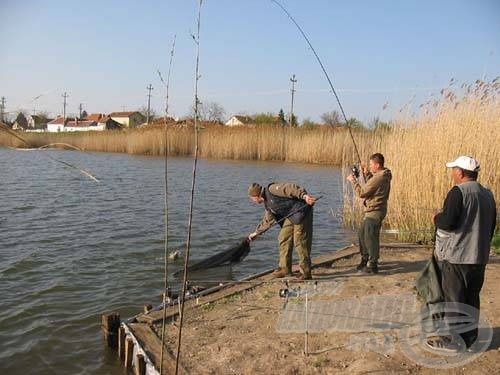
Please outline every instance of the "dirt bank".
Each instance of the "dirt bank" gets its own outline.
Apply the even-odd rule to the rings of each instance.
[[[331,267],[316,268],[314,274],[315,281],[306,285],[302,283],[267,282],[251,290],[186,311],[184,322],[181,360],[186,369],[192,374],[328,374],[349,373],[353,374],[382,373],[405,374],[409,373],[430,374],[439,371],[452,374],[493,374],[500,373],[500,301],[497,286],[500,281],[500,256],[492,256],[486,271],[486,278],[481,297],[481,309],[493,329],[493,339],[487,351],[471,361],[442,371],[427,367],[431,360],[442,358],[426,351],[413,351],[418,344],[415,331],[403,330],[416,316],[407,309],[414,295],[413,282],[418,271],[423,267],[432,250],[425,248],[382,248],[380,271],[378,275],[357,274],[353,269],[359,261],[358,255],[334,262]],[[308,356],[304,356],[305,336],[300,321],[303,316],[306,288],[308,292],[309,315]],[[167,340],[170,348],[175,348],[178,327],[174,324],[167,327]],[[280,288],[289,290],[289,300],[280,297]],[[346,301],[358,301],[360,305],[346,305]],[[338,308],[341,301],[347,314]],[[354,315],[356,320],[349,327],[349,321]],[[320,303],[327,310],[318,311]],[[447,362],[453,364],[456,359],[451,358]],[[415,352],[425,357],[415,357]],[[329,305],[334,310],[329,313]],[[374,322],[373,316],[380,319]],[[363,316],[372,318],[363,320]]]

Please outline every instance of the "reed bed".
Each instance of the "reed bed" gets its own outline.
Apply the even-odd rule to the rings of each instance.
[[[388,215],[385,221],[385,227],[400,231],[400,238],[427,241],[433,237],[432,216],[441,208],[445,197],[452,185],[450,174],[444,164],[460,155],[474,156],[481,164],[479,182],[493,191],[498,206],[500,199],[500,105],[499,97],[500,84],[497,80],[490,83],[477,81],[474,85],[461,87],[461,97],[449,90],[443,90],[439,100],[424,104],[417,115],[399,119],[393,130],[384,134],[372,133],[368,136],[360,139],[363,149],[362,156],[366,161],[373,152],[382,152],[386,159],[386,165],[393,173]],[[359,199],[354,199],[349,186],[345,185],[344,194],[344,217],[347,223],[352,225],[359,222],[361,209]]]
[[[496,80],[488,83],[478,81],[473,85],[460,87],[460,94],[445,89],[439,99],[422,105],[418,114],[398,118],[391,129],[376,131],[357,130],[353,133],[363,162],[367,162],[371,153],[380,152],[385,155],[387,167],[392,170],[393,178],[388,215],[384,223],[386,227],[400,232],[400,238],[427,241],[432,237],[431,216],[439,210],[452,182],[444,163],[462,155],[469,155],[478,159],[482,166],[479,181],[493,191],[498,206],[500,200],[500,82]],[[343,167],[344,176],[358,160],[347,129],[321,126],[310,129],[269,126],[245,127],[228,127],[205,124],[199,131],[200,139],[200,156],[204,158],[280,161],[326,164]],[[67,143],[86,151],[118,152],[149,155],[164,155],[165,130],[163,126],[119,131],[74,133],[19,133],[33,147],[54,143]],[[168,139],[169,156],[192,156],[194,145],[193,126],[168,125]],[[359,199],[354,198],[349,185],[344,184],[344,200],[343,215],[346,224],[356,227],[362,216],[362,209]],[[21,141],[4,132],[0,132],[0,145],[15,147],[26,147]]]

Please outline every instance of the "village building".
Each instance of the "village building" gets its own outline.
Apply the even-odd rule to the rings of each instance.
[[[23,131],[27,129],[28,127],[28,121],[25,116],[21,111],[17,116],[12,126],[13,131],[14,130],[18,130]]]
[[[244,115],[234,115],[224,124],[227,126],[240,126],[252,124],[254,123],[254,119],[252,117]]]
[[[121,124],[125,128],[134,128],[141,124],[145,122],[146,118],[140,112],[136,111],[129,112],[113,112],[108,115],[113,120]]]
[[[64,129],[65,123],[69,121],[69,119],[68,118],[64,119],[63,117],[57,117],[57,118],[47,123],[47,131],[50,132],[60,132],[64,131]]]
[[[28,132],[43,132],[47,130],[47,124],[52,120],[40,115],[30,115],[27,120],[28,124],[28,128],[25,130]]]

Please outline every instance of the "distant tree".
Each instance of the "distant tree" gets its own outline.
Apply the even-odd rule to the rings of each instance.
[[[274,125],[276,122],[276,116],[272,113],[267,112],[269,113],[258,113],[254,115],[252,115],[252,117],[257,125]]]
[[[292,122],[291,120],[292,124],[291,125],[295,127],[298,126],[298,118],[297,116],[293,114],[292,117]]]
[[[147,106],[143,106],[137,110],[140,113],[145,117],[143,118],[147,118]],[[150,108],[150,121],[152,121],[155,117],[156,119],[156,111],[152,108]]]
[[[88,117],[88,114],[86,110],[83,110],[81,116],[82,119],[84,119]]]
[[[207,121],[216,122],[223,122],[224,117],[225,115],[225,111],[223,107],[219,104],[216,102],[209,102],[205,104],[206,108],[206,113]]]
[[[320,117],[323,123],[330,126],[338,126],[342,125],[342,120],[341,122],[340,114],[336,111],[330,111],[332,112],[327,112],[323,113]]]
[[[198,119],[202,121],[223,122],[224,117],[225,115],[225,111],[223,107],[217,102],[210,101],[208,102],[198,102]],[[194,119],[195,115],[195,109],[193,104],[190,109],[188,116],[189,118]]]
[[[364,129],[364,126],[362,122],[357,119],[353,117],[349,119],[348,118],[347,125],[353,129]]]
[[[375,131],[388,131],[392,130],[392,124],[389,122],[379,121],[381,120],[377,117],[373,119],[370,125],[370,129],[371,128]]]
[[[28,122],[26,116],[26,112],[22,110],[20,111],[19,111],[14,122],[17,122],[18,126],[22,128],[22,129],[26,129],[28,126]]]
[[[280,122],[281,125],[285,125],[287,121],[286,121],[285,117],[285,113],[284,113],[283,109],[280,109],[278,116],[280,121]]]
[[[317,127],[318,125],[317,123],[313,121],[309,118],[307,118],[302,121],[302,127],[308,129],[313,129]]]

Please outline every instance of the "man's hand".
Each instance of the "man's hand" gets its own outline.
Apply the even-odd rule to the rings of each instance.
[[[350,182],[353,183],[356,181],[355,177],[351,174],[349,174],[346,179]]]
[[[248,242],[249,242],[253,241],[258,234],[256,233],[258,232],[254,232],[250,234],[249,234],[247,238]]]
[[[304,200],[308,205],[313,206],[315,203],[316,199],[312,196],[305,194],[303,197]]]

